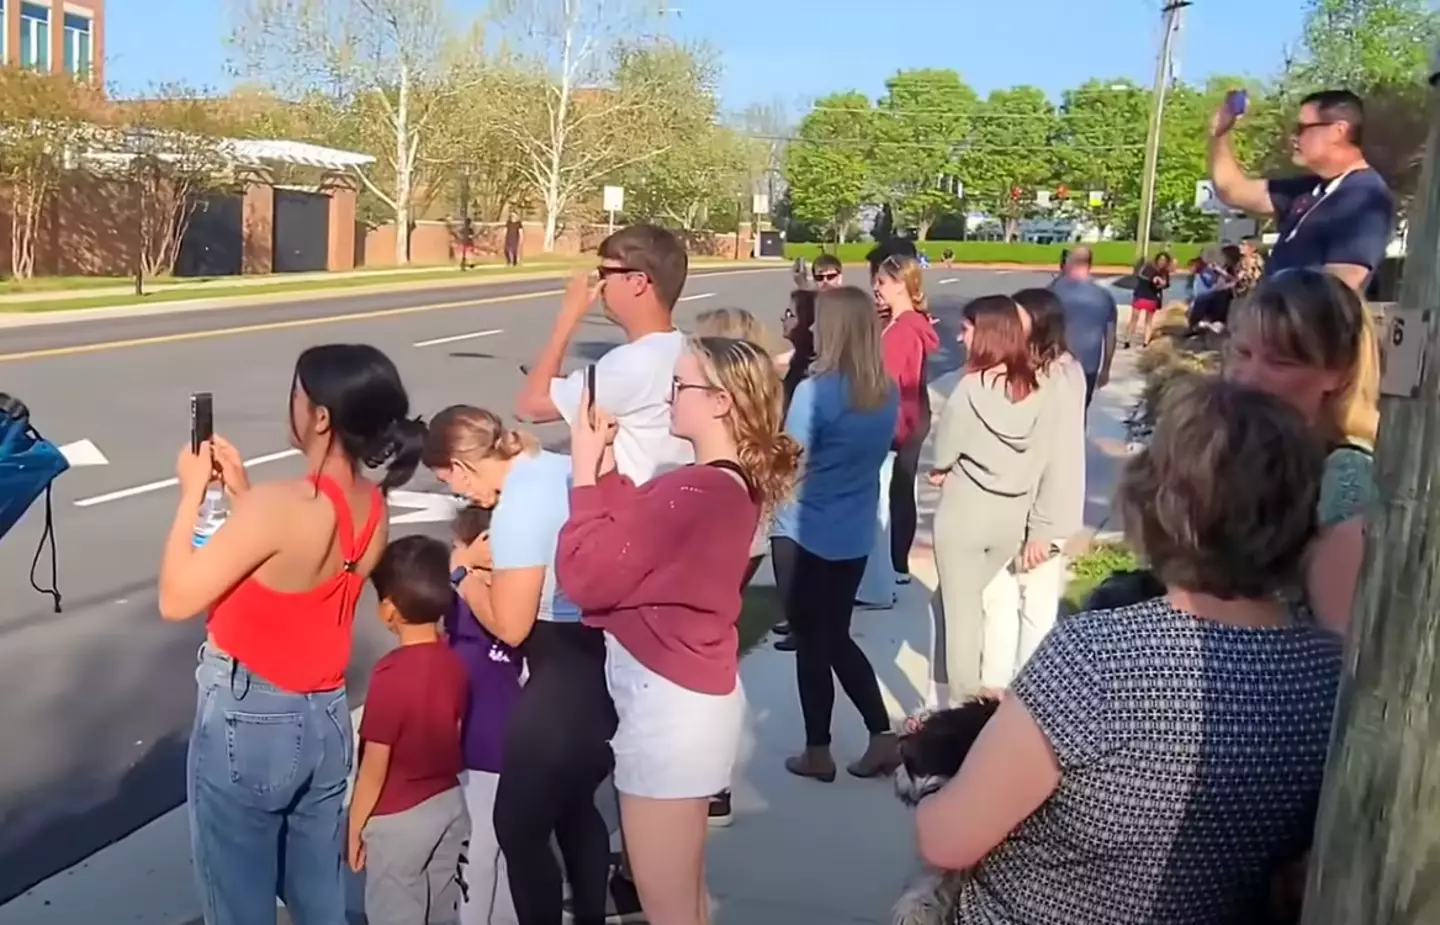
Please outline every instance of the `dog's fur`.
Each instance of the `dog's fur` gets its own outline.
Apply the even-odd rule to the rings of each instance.
[[[939,711],[921,718],[918,727],[901,736],[900,743],[901,763],[895,773],[896,796],[909,807],[917,806],[922,799],[938,790],[957,773],[966,756],[1000,703],[996,700],[976,699],[956,708]],[[950,920],[964,874],[930,868],[909,885],[895,906],[893,925],[946,925]]]

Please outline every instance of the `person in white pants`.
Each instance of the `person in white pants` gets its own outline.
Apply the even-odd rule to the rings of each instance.
[[[1051,439],[1026,526],[1026,540],[1019,557],[989,583],[981,599],[984,624],[981,658],[981,684],[986,689],[1005,690],[1056,621],[1066,575],[1065,543],[1083,527],[1085,475],[1085,373],[1067,348],[1063,305],[1048,289],[1026,289],[1014,296],[1030,318],[1031,342],[1043,388],[1055,388],[1055,397],[1048,405],[1039,431]]]

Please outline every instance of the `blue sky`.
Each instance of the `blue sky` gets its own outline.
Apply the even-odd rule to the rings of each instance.
[[[1148,85],[1153,78],[1161,0],[911,0],[907,3],[848,0],[668,0],[682,11],[673,22],[676,32],[707,41],[719,50],[724,68],[722,95],[726,108],[780,102],[797,116],[816,95],[854,88],[878,96],[887,77],[900,68],[953,67],[979,91],[1028,82],[1055,94],[1090,77],[1128,77]],[[215,89],[227,88],[225,35],[228,0],[106,0],[108,80],[131,94],[170,80]],[[1198,82],[1215,73],[1269,76],[1279,68],[1285,48],[1298,42],[1305,0],[1194,0],[1177,50],[1181,78]],[[483,0],[451,0],[455,10],[481,9]]]

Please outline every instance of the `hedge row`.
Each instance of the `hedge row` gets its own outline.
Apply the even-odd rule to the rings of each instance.
[[[928,255],[933,263],[938,263],[945,249],[953,250],[957,263],[1008,263],[1048,268],[1058,268],[1061,252],[1075,245],[1071,244],[1010,243],[986,241],[921,241],[916,246]],[[1088,245],[1095,252],[1095,264],[1103,266],[1131,266],[1134,260],[1135,242],[1105,241]],[[838,245],[824,245],[824,250],[837,255],[844,264],[863,263],[868,252],[875,246],[873,242],[854,242]],[[1208,245],[1203,243],[1182,243],[1178,244],[1152,244],[1151,254],[1167,249],[1183,265],[1198,255]],[[787,244],[785,250],[787,259],[801,257],[812,261],[821,251],[821,244]]]

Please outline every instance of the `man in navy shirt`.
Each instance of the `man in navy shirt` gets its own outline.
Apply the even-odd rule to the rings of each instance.
[[[1361,150],[1365,115],[1362,101],[1348,89],[1315,93],[1304,99],[1292,134],[1293,161],[1307,172],[1297,177],[1257,179],[1246,176],[1234,154],[1229,136],[1238,118],[1226,105],[1213,118],[1210,151],[1211,174],[1217,194],[1228,205],[1257,215],[1276,217],[1278,238],[1266,266],[1266,275],[1297,267],[1323,268],[1362,293],[1369,277],[1381,263],[1395,227],[1395,202],[1384,180],[1368,164]]]
[[[1116,344],[1117,305],[1109,291],[1094,282],[1092,278],[1092,250],[1086,246],[1079,246],[1068,252],[1062,275],[1052,283],[1051,289],[1060,301],[1064,312],[1067,342],[1070,350],[1082,367],[1086,381],[1086,406],[1087,410],[1096,389],[1107,385]]]

